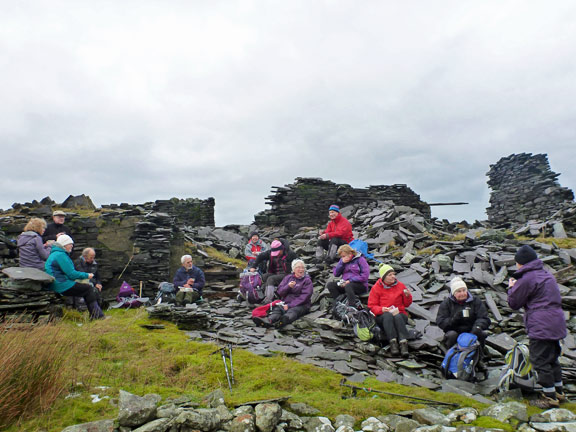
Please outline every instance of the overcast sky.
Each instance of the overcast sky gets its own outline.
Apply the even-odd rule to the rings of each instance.
[[[562,185],[576,190],[576,25],[575,1],[477,1],[270,0],[254,1],[182,0],[0,1],[0,143],[1,147],[0,208],[49,196],[59,203],[69,195],[88,194],[96,205],[125,202],[138,203],[174,197],[216,198],[216,224],[251,223],[254,214],[264,209],[271,186],[289,184],[298,176],[322,178],[359,187],[377,184],[406,183],[427,202],[467,201],[469,206],[434,208],[433,215],[454,221],[484,219],[489,197],[485,174],[492,163],[515,152],[546,153]]]

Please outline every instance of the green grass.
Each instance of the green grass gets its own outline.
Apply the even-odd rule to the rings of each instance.
[[[52,404],[50,412],[40,409],[28,411],[32,415],[11,426],[7,431],[59,431],[69,425],[117,417],[117,406],[110,401],[116,400],[120,389],[139,395],[158,392],[163,398],[187,396],[198,402],[208,393],[218,388],[224,391],[229,406],[248,401],[291,395],[291,402],[304,402],[320,410],[322,414],[333,419],[339,414],[348,413],[360,421],[368,417],[408,410],[424,406],[409,403],[409,399],[359,392],[357,398],[341,399],[343,394],[349,395],[339,385],[341,376],[335,372],[300,363],[282,355],[270,358],[257,356],[240,349],[233,350],[236,384],[231,395],[228,389],[222,359],[219,353],[212,355],[219,348],[212,344],[188,341],[186,335],[173,324],[149,319],[144,309],[136,310],[116,310],[108,312],[113,318],[104,321],[88,322],[83,315],[75,312],[67,313],[62,322],[54,326],[58,338],[74,342],[70,350],[75,355],[63,365],[68,381],[62,385],[62,392]],[[433,399],[483,409],[482,404],[458,395],[435,392],[416,387],[407,387],[392,383],[382,383],[371,377],[362,385],[383,391]],[[140,324],[165,324],[165,329],[155,330],[143,329]],[[93,404],[91,396],[95,394],[109,397]],[[495,425],[494,420],[478,419],[485,424]],[[66,399],[67,393],[77,396]]]

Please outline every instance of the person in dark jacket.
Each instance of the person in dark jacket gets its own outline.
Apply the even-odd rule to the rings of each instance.
[[[98,264],[95,260],[96,254],[95,249],[88,247],[83,250],[81,256],[74,262],[75,270],[93,274],[94,276],[90,281],[90,283],[94,288],[98,303],[102,308],[102,299],[101,292],[103,287],[99,273]],[[83,302],[82,297],[72,297],[70,305],[79,310],[84,310],[86,306]]]
[[[274,298],[276,288],[286,276],[290,273],[293,260],[297,258],[295,253],[291,250],[287,241],[283,239],[276,239],[271,244],[271,248],[264,252],[260,253],[254,261],[250,270],[254,272],[259,267],[261,263],[267,262],[268,264],[266,273],[262,277],[265,290],[265,297],[262,303],[270,303]]]
[[[329,207],[329,217],[330,221],[324,231],[320,232],[318,239],[318,245],[316,251],[316,258],[317,262],[321,262],[325,259],[327,263],[331,263],[337,260],[337,251],[339,246],[350,243],[354,239],[350,222],[340,214],[340,207],[334,204]],[[325,251],[328,251],[327,256],[324,257]]]
[[[515,259],[518,270],[514,274],[515,278],[509,279],[508,304],[512,309],[517,310],[524,308],[524,320],[528,336],[530,340],[529,347],[530,360],[538,375],[538,383],[542,386],[543,392],[539,399],[533,400],[531,404],[543,409],[558,407],[560,402],[566,400],[563,389],[562,372],[559,360],[561,353],[560,340],[566,337],[567,333],[565,318],[561,303],[561,294],[554,276],[544,269],[543,263],[537,256],[536,252],[527,244],[518,249]]]
[[[65,234],[71,237],[73,236],[70,230],[65,224],[66,213],[60,210],[53,211],[53,222],[47,225],[47,227],[42,237],[44,243],[51,241],[55,241],[59,235]]]
[[[51,246],[43,242],[41,237],[46,228],[46,223],[43,219],[37,218],[31,218],[24,228],[23,233],[17,238],[17,244],[20,258],[19,267],[29,267],[38,269],[44,271],[45,263],[50,254]]]
[[[203,271],[197,267],[193,265],[193,261],[191,255],[183,255],[181,258],[182,267],[177,270],[174,277],[173,282],[175,288],[179,289],[175,299],[177,304],[184,305],[188,303],[193,303],[201,299],[204,286],[205,286],[205,277]]]
[[[454,277],[450,283],[450,296],[444,299],[438,310],[436,321],[437,325],[445,332],[444,341],[444,345],[448,349],[455,344],[459,335],[464,332],[475,334],[478,338],[479,343],[484,346],[486,335],[485,331],[490,326],[490,321],[486,307],[481,299],[472,295],[468,290],[466,283],[459,277]]]
[[[272,327],[281,328],[293,322],[304,315],[310,310],[311,304],[311,297],[313,293],[313,286],[311,278],[306,273],[306,268],[303,260],[295,259],[291,264],[293,272],[285,277],[281,282],[278,288],[277,294],[281,301],[273,306],[268,317],[254,317],[253,319],[256,324],[265,327]]]
[[[103,319],[104,315],[97,301],[93,287],[89,284],[80,282],[76,280],[92,279],[94,275],[92,273],[80,272],[74,269],[74,265],[69,255],[72,251],[74,242],[70,236],[66,235],[60,235],[57,240],[52,246],[51,252],[45,264],[45,271],[56,279],[50,284],[49,289],[65,296],[80,296],[84,297],[91,319]]]
[[[368,307],[375,316],[377,325],[382,329],[384,335],[390,346],[390,352],[394,357],[400,354],[404,357],[409,357],[408,338],[408,331],[406,327],[408,316],[406,310],[412,303],[412,296],[408,288],[396,278],[395,270],[389,265],[381,264],[379,268],[380,279],[372,286],[368,300]]]
[[[356,251],[349,245],[346,244],[338,247],[338,254],[341,258],[333,270],[334,276],[341,277],[340,282],[328,282],[326,286],[330,293],[332,298],[335,299],[345,292],[349,306],[354,306],[358,308],[363,308],[358,296],[359,294],[363,294],[369,291],[369,282],[370,268],[366,260],[361,253]]]

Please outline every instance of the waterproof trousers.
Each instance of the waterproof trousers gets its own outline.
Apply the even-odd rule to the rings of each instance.
[[[376,316],[376,322],[382,330],[385,339],[390,341],[395,338],[398,341],[407,340],[409,335],[406,326],[408,318],[405,314],[401,313],[394,315],[389,312],[384,312],[383,314]]]
[[[98,303],[98,298],[91,284],[75,283],[72,287],[65,291],[60,294],[66,296],[79,297],[83,297],[88,309],[91,319],[99,319],[105,317]]]

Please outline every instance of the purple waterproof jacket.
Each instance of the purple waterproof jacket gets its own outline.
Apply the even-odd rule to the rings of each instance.
[[[508,290],[508,304],[512,309],[517,310],[524,307],[525,311],[524,320],[529,338],[541,340],[559,340],[565,338],[567,334],[564,314],[561,305],[561,295],[555,278],[543,268],[542,260],[537,259],[528,263],[518,270],[514,275],[517,281],[513,287]]]
[[[282,281],[278,287],[277,294],[282,301],[287,304],[289,308],[300,306],[306,306],[309,308],[311,305],[311,297],[313,293],[313,285],[310,276],[306,275],[301,278],[296,278],[294,274],[288,274]],[[289,283],[294,280],[297,284],[293,287],[289,287]]]
[[[44,271],[44,266],[47,259],[50,254],[51,246],[45,247],[43,243],[42,238],[39,234],[33,231],[27,231],[18,236],[17,244],[19,251],[20,267],[29,267],[38,269]]]
[[[347,280],[351,282],[357,282],[363,284],[368,291],[369,287],[369,282],[370,268],[366,260],[359,252],[352,260],[347,263],[344,263],[341,258],[333,270],[334,276],[341,276],[343,280]]]

